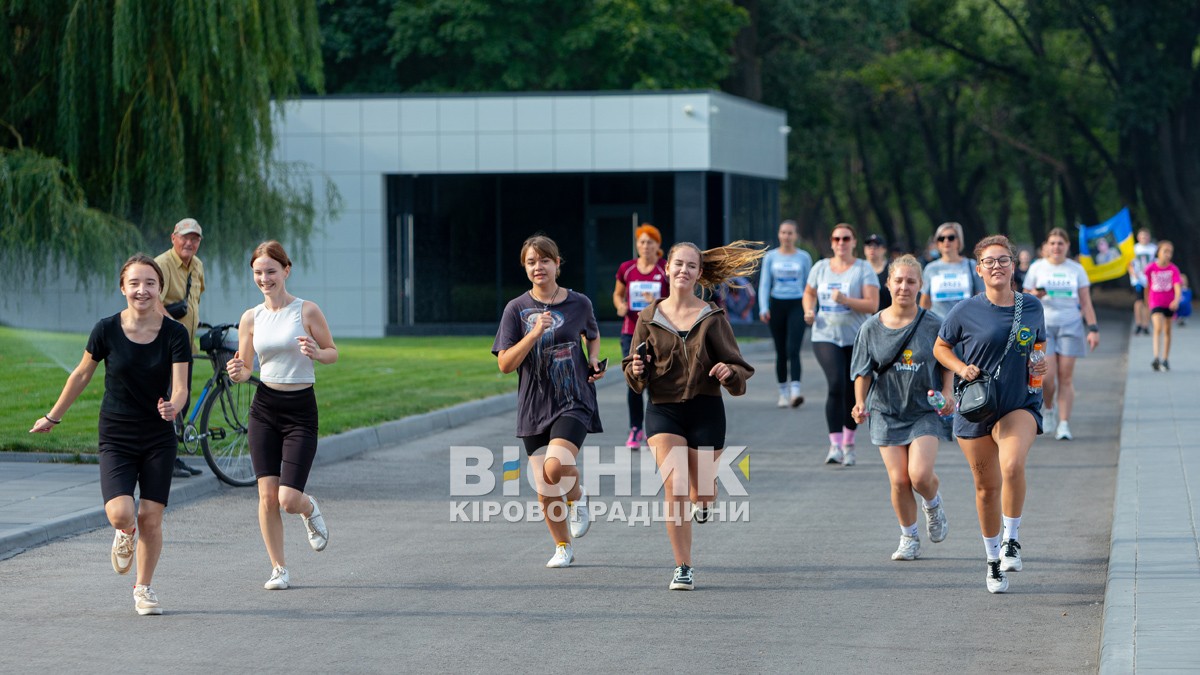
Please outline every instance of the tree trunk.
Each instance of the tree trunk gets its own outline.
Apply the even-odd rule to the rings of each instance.
[[[762,101],[763,94],[762,77],[762,63],[758,50],[759,0],[736,0],[734,4],[745,9],[749,17],[749,23],[739,31],[734,41],[732,50],[734,59],[728,76],[721,84],[721,90],[755,101]]]

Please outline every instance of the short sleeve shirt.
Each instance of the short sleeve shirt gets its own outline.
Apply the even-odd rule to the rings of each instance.
[[[953,263],[937,260],[929,263],[923,270],[923,291],[930,299],[931,309],[943,319],[955,305],[983,290],[983,283],[976,270],[976,261],[965,258]]]
[[[200,298],[206,287],[203,264],[195,255],[187,267],[172,248],[156,257],[155,259],[163,273],[164,279],[161,299],[164,306],[184,299],[185,292],[188,288],[188,277],[191,276],[191,286],[187,301],[188,313],[178,321],[188,330],[189,338],[194,342],[199,322],[199,306]]]
[[[985,294],[979,294],[957,304],[943,321],[939,336],[953,347],[963,361],[993,375],[1000,366],[997,384],[998,398],[998,418],[1012,411],[1029,408],[1040,424],[1041,391],[1030,392],[1028,386],[1028,356],[1035,343],[1046,341],[1046,332],[1042,305],[1035,296],[1024,294],[1021,322],[1016,336],[1006,355],[1004,351],[1013,324],[1014,306],[1002,307],[992,304]],[[954,424],[955,435],[966,438],[975,438],[988,434],[990,422],[972,423],[957,415]]]
[[[1148,304],[1150,308],[1167,307],[1174,301],[1174,285],[1182,282],[1180,272],[1174,264],[1170,264],[1166,267],[1161,267],[1156,260],[1147,266],[1145,270],[1148,282]]]
[[[859,328],[870,314],[855,312],[847,306],[832,302],[833,291],[839,290],[850,298],[859,299],[864,298],[863,289],[867,286],[879,288],[878,278],[870,264],[859,258],[844,272],[836,273],[831,269],[828,259],[823,259],[815,264],[809,275],[807,285],[816,290],[818,306],[811,336],[811,342],[829,342],[844,347],[852,346]]]
[[[158,412],[157,403],[160,398],[169,398],[171,391],[172,364],[177,363],[189,363],[192,358],[191,347],[186,329],[178,322],[164,317],[160,331],[154,340],[147,344],[135,343],[128,338],[121,326],[121,317],[119,313],[96,322],[88,339],[86,350],[96,362],[105,362],[105,389],[101,405],[101,414],[126,421],[151,421],[164,422]]]
[[[552,312],[553,322],[518,367],[518,437],[534,436],[547,431],[559,416],[569,416],[584,424],[590,434],[603,431],[599,417],[594,384],[588,381],[588,362],[581,343],[581,336],[587,339],[598,339],[599,333],[591,301],[584,295],[569,290],[564,301],[549,306],[537,301],[527,292],[509,302],[504,310],[492,348],[493,355],[516,345],[526,335],[537,316],[545,311]]]
[[[1066,259],[1062,264],[1055,264],[1046,259],[1039,259],[1030,266],[1023,283],[1025,290],[1044,289],[1047,294],[1042,299],[1046,324],[1053,326],[1068,326],[1082,320],[1079,290],[1091,286],[1085,269],[1077,261]]]
[[[637,315],[654,300],[667,297],[670,293],[664,261],[660,257],[651,273],[645,274],[638,269],[637,258],[621,264],[615,278],[625,284],[628,307],[622,326],[622,334],[632,335],[636,326]]]

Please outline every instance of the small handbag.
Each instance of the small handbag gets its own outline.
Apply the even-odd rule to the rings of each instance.
[[[165,309],[171,317],[177,320],[181,319],[188,314],[188,299],[190,296],[190,291],[192,280],[192,276],[189,272],[185,289],[185,293],[182,300],[165,305]]]
[[[997,411],[999,394],[997,382],[1003,361],[1016,338],[1022,314],[1023,294],[1018,291],[1015,295],[1013,324],[1003,353],[994,373],[981,372],[977,378],[968,382],[956,377],[955,396],[958,403],[958,414],[968,421],[974,423],[984,423],[991,419]]]

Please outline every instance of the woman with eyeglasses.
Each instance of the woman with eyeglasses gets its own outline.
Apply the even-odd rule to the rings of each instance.
[[[983,281],[977,272],[975,260],[964,258],[961,254],[965,244],[962,226],[956,222],[947,222],[940,225],[935,232],[936,245],[941,257],[925,266],[923,274],[923,287],[927,290],[921,294],[920,306],[930,310],[944,318],[956,304],[982,291],[984,287]]]
[[[1095,311],[1090,296],[1090,281],[1082,265],[1068,257],[1070,242],[1068,233],[1063,228],[1053,228],[1045,241],[1046,257],[1032,263],[1024,279],[1024,289],[1038,297],[1043,303],[1048,338],[1046,351],[1047,375],[1043,381],[1043,399],[1047,410],[1057,407],[1057,422],[1054,437],[1058,440],[1072,440],[1068,421],[1072,411],[1074,396],[1073,375],[1076,361],[1095,349],[1099,343],[1099,330]]]
[[[1042,432],[1042,390],[1028,386],[1030,373],[1040,376],[1046,372],[1045,360],[1031,366],[1029,356],[1036,346],[1046,340],[1042,304],[1035,296],[1015,291],[1012,282],[1017,254],[1008,239],[1000,234],[984,238],[975,248],[979,272],[985,283],[985,292],[958,303],[945,318],[933,351],[938,361],[963,381],[972,381],[984,374],[995,379],[996,411],[983,422],[970,422],[960,415],[954,419],[954,432],[974,476],[978,516],[986,551],[986,586],[990,593],[1002,593],[1009,587],[1005,572],[1022,570],[1018,533],[1026,495],[1025,462],[1034,438]],[[1019,309],[1021,318],[1014,332],[1014,320]]]
[[[856,236],[853,226],[840,222],[831,233],[832,257],[817,262],[809,274],[803,299],[805,322],[813,327],[811,338],[815,357],[825,373],[828,389],[825,410],[830,446],[826,459],[826,464],[856,465],[855,436],[857,425],[851,414],[854,398],[850,367],[854,344],[860,326],[878,309],[879,283],[876,273],[868,262],[854,256]]]

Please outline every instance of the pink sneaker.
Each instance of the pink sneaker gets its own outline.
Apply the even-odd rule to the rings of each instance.
[[[637,427],[631,427],[626,443],[627,447],[636,449],[636,448],[640,447],[639,435],[644,439],[644,436]]]
[[[645,431],[641,429],[638,430],[637,438],[638,446],[643,448],[647,442],[647,437]]]

